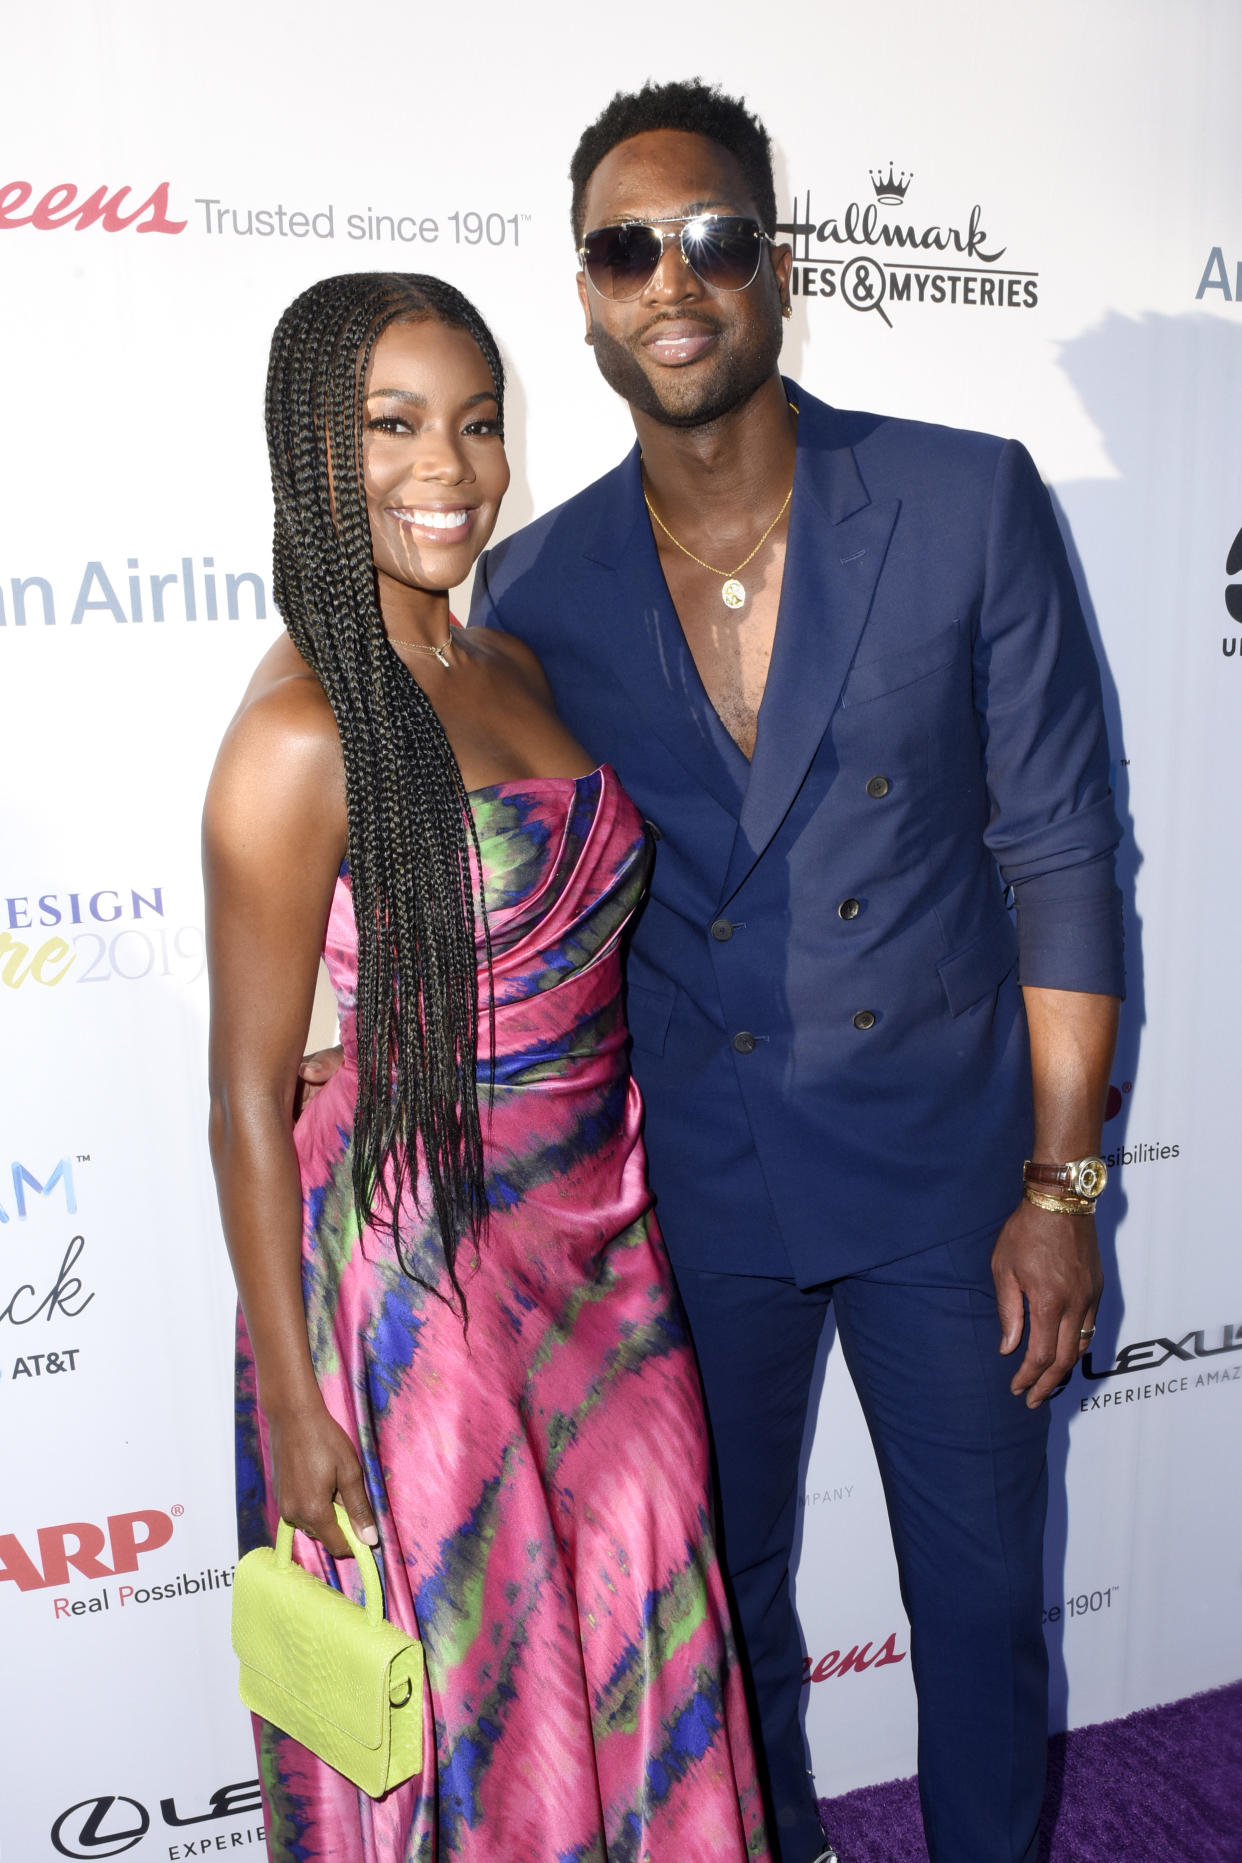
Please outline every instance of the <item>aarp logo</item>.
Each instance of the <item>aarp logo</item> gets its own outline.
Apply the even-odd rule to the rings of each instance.
[[[108,1516],[105,1528],[89,1521],[72,1521],[37,1529],[37,1556],[14,1533],[0,1534],[0,1581],[13,1581],[21,1592],[68,1584],[70,1567],[88,1579],[105,1579],[138,1570],[140,1557],[164,1547],[174,1535],[174,1520],[163,1510],[146,1509]],[[112,1564],[102,1559],[106,1548]]]

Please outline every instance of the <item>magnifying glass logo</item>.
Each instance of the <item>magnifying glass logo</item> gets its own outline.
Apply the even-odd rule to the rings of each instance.
[[[849,307],[857,311],[878,311],[886,325],[891,329],[891,321],[882,307],[887,289],[887,276],[881,264],[864,254],[849,260],[843,269],[840,281],[841,295]]]

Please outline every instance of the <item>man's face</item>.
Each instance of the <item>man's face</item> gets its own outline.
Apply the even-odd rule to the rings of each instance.
[[[577,284],[597,362],[607,382],[638,412],[669,426],[694,427],[709,424],[745,401],[776,369],[781,343],[782,306],[787,300],[791,249],[765,247],[755,280],[741,291],[716,291],[702,282],[673,243],[637,297],[620,303],[599,295],[580,271]],[[723,147],[702,136],[676,129],[641,133],[615,146],[591,174],[584,198],[584,231],[629,220],[669,221],[705,213],[759,217],[737,162]]]

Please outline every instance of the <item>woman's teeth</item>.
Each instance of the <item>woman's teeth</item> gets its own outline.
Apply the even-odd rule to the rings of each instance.
[[[466,509],[455,511],[406,509],[395,512],[400,521],[426,529],[446,530],[460,528],[467,520],[469,513]]]

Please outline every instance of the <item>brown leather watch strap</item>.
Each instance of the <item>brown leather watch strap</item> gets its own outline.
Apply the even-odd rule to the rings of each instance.
[[[1028,1160],[1024,1162],[1023,1173],[1024,1182],[1052,1186],[1068,1186],[1070,1174],[1068,1165],[1036,1162]]]

